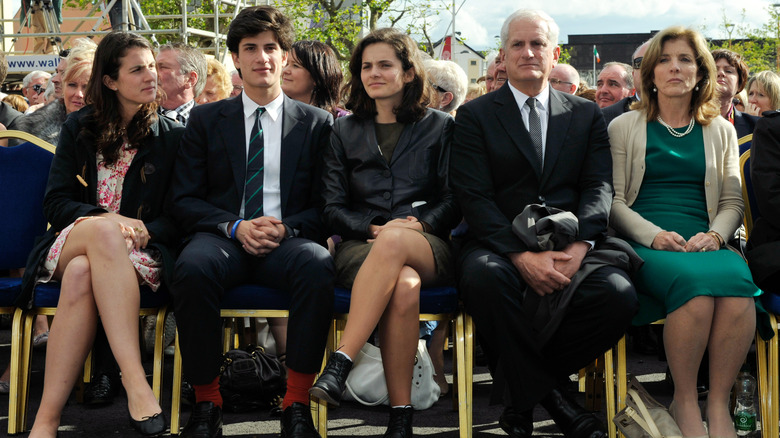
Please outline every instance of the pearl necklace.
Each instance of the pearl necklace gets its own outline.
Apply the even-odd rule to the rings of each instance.
[[[695,118],[691,117],[690,123],[688,125],[686,130],[682,133],[677,131],[671,126],[662,119],[660,115],[656,118],[660,124],[666,128],[671,135],[677,138],[680,138],[685,136],[692,132],[695,122]]]

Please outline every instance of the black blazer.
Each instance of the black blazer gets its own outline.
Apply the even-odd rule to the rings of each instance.
[[[630,96],[622,99],[616,103],[606,107],[601,110],[604,116],[607,127],[613,119],[626,112],[630,111],[630,107],[633,103],[637,101],[636,96]]]
[[[746,256],[756,284],[764,290],[780,294],[780,285],[777,284],[776,277],[780,272],[780,194],[780,143],[780,111],[765,112],[765,117],[759,119],[756,125],[751,148],[750,173],[755,198],[759,212],[753,212],[754,226],[747,243]],[[755,217],[760,212],[760,217]]]
[[[70,115],[63,125],[58,146],[51,167],[44,203],[44,213],[51,227],[37,243],[29,258],[23,281],[23,293],[17,305],[29,306],[38,267],[47,254],[58,233],[79,218],[106,212],[107,211],[97,206],[97,173],[96,148],[92,140],[81,132],[84,125],[91,122],[92,107],[88,106]],[[163,280],[167,282],[171,279],[174,261],[169,247],[175,248],[180,238],[178,229],[163,211],[170,201],[168,189],[180,139],[184,129],[180,124],[160,116],[152,126],[152,133],[136,154],[125,177],[119,214],[142,220],[151,236],[149,246],[157,249],[163,254]],[[86,188],[77,180],[77,174],[87,182]]]
[[[498,254],[524,251],[528,249],[512,231],[512,221],[528,204],[541,203],[575,213],[579,220],[578,240],[599,240],[605,238],[612,199],[612,163],[607,131],[602,113],[595,103],[550,88],[550,110],[543,172],[538,174],[534,149],[528,132],[522,122],[520,110],[509,87],[505,87],[467,103],[458,109],[451,156],[451,183],[470,229],[467,238]]]
[[[238,220],[243,195],[246,169],[246,146],[242,97],[233,98],[195,107],[191,112],[176,163],[172,185],[173,201],[172,215],[188,234],[200,231],[212,232],[225,236],[218,229],[218,224]],[[317,188],[321,178],[321,154],[327,145],[333,122],[332,116],[326,111],[296,101],[285,96],[283,106],[283,126],[280,176],[282,221],[300,236],[324,244],[327,238],[320,218],[321,206]]]
[[[369,224],[381,225],[393,219],[414,216],[431,226],[431,232],[445,239],[460,218],[457,206],[448,185],[448,175],[450,144],[454,123],[452,117],[442,112],[429,109],[421,120],[405,126],[389,164],[379,151],[373,120],[367,120],[350,115],[336,120],[329,148],[324,156],[325,167],[323,175],[324,218],[332,233],[339,234],[345,239],[370,239]],[[411,208],[416,201],[427,202],[423,206]]]
[[[760,118],[752,115],[743,113],[734,109],[734,126],[737,132],[737,136],[739,144],[739,150],[740,156],[746,151],[751,148],[752,140],[752,136],[754,132],[756,123]]]

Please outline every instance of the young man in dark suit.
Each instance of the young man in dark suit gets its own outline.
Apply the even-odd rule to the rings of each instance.
[[[333,119],[328,112],[290,99],[281,92],[280,77],[295,35],[289,19],[272,7],[264,6],[243,9],[231,23],[226,43],[243,78],[244,91],[241,96],[193,108],[182,142],[172,185],[174,218],[192,235],[178,258],[172,288],[185,376],[195,389],[196,403],[182,437],[214,437],[221,433],[221,400],[218,383],[221,362],[220,301],[223,291],[244,283],[255,283],[290,293],[287,360],[288,380],[281,423],[283,437],[317,437],[310,412],[308,391],[321,364],[333,307],[334,266],[327,249],[315,188],[319,181],[320,156],[329,139]]]
[[[541,344],[523,305],[531,294],[543,296],[556,293],[568,285],[588,251],[599,246],[606,233],[612,197],[612,166],[606,126],[597,104],[549,88],[548,77],[559,56],[557,24],[542,11],[519,10],[510,16],[503,25],[501,52],[508,75],[508,84],[461,107],[458,111],[451,158],[451,182],[470,228],[461,257],[461,291],[467,311],[474,316],[495,380],[507,384],[494,386],[508,405],[498,424],[512,437],[531,437],[533,427],[532,412],[536,404],[542,404],[567,437],[607,437],[604,426],[575,402],[558,383],[617,342],[638,307],[634,289],[625,271],[607,265],[590,274],[576,289],[562,321],[547,343]],[[578,236],[562,251],[533,252],[512,232],[512,221],[527,205],[537,203],[571,211],[578,219]]]

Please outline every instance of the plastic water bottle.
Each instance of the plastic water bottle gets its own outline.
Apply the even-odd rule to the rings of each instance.
[[[754,395],[756,390],[756,380],[747,370],[743,368],[738,375],[735,384],[735,390],[736,398],[734,412],[735,429],[739,437],[752,437],[756,436],[757,416],[754,399]]]

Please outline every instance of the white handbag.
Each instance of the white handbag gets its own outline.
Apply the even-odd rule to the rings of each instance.
[[[342,398],[346,400],[356,401],[366,406],[389,405],[389,397],[384,374],[380,349],[367,342],[360,350],[346,381],[346,388]],[[411,392],[411,403],[415,410],[423,410],[432,406],[440,397],[441,389],[435,381],[432,361],[426,347],[425,340],[418,341],[418,347],[415,361]]]

